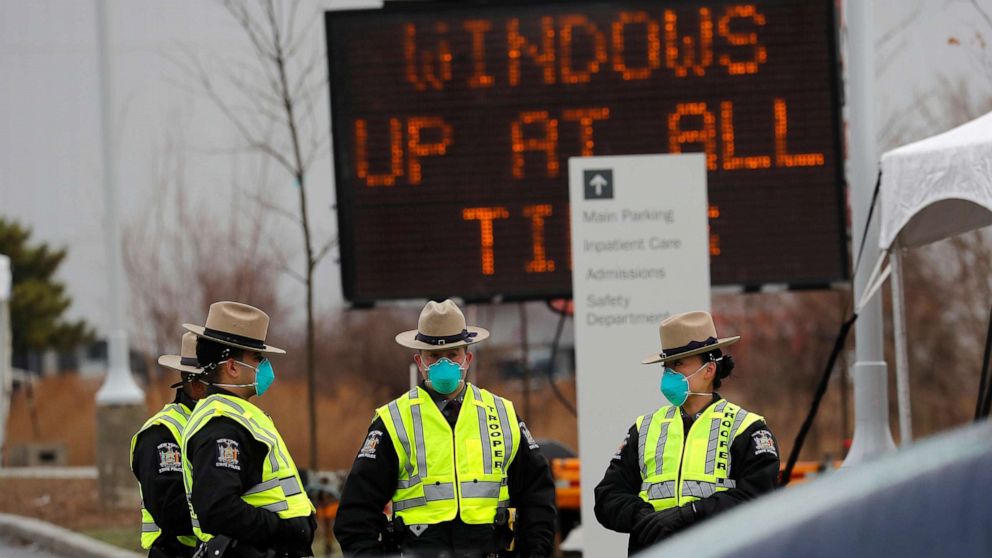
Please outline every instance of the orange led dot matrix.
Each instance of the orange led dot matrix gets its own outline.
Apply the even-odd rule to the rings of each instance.
[[[530,151],[540,151],[546,154],[546,177],[557,177],[560,169],[557,153],[558,135],[558,120],[549,117],[548,111],[533,111],[521,113],[518,119],[511,124],[512,173],[514,178],[521,179],[525,176],[524,166],[525,162],[524,153]],[[525,126],[540,127],[543,137],[525,137]]]
[[[664,14],[666,65],[678,77],[688,77],[690,69],[695,76],[704,76],[707,68],[712,64],[713,54],[713,25],[711,12],[710,8],[699,8],[698,35],[679,34],[678,15],[672,10],[665,10]]]
[[[758,35],[756,30],[735,33],[731,31],[731,21],[735,19],[750,20],[757,27],[765,26],[766,22],[765,16],[757,11],[756,5],[748,4],[744,5],[729,6],[718,22],[718,33],[730,44],[736,46],[748,46],[753,47],[753,59],[743,61],[733,60],[729,54],[720,54],[719,63],[727,68],[729,75],[744,75],[757,73],[761,64],[767,62],[767,48],[759,43]]]
[[[708,170],[716,170],[717,166],[716,143],[716,118],[707,108],[706,103],[699,103],[681,103],[676,106],[676,110],[668,116],[669,148],[669,153],[683,153],[683,144],[701,144],[705,150]],[[682,123],[684,117],[701,117],[696,121],[701,121],[702,127],[694,129],[684,129]]]
[[[495,272],[493,220],[509,218],[509,211],[503,207],[476,207],[462,209],[462,219],[467,221],[478,220],[480,224],[481,270],[484,275],[493,275]]]
[[[526,263],[525,269],[529,273],[546,273],[555,271],[555,261],[546,258],[545,237],[545,219],[552,215],[552,204],[540,204],[524,206],[523,215],[531,219],[532,259]]]
[[[825,159],[822,153],[789,154],[787,145],[788,125],[788,111],[786,101],[778,97],[774,101],[774,118],[776,167],[802,167],[823,166]]]
[[[649,78],[653,71],[661,67],[661,50],[660,25],[644,11],[632,12],[623,11],[613,23],[611,37],[613,70],[621,75],[624,80],[639,80]],[[642,67],[633,67],[629,65],[625,57],[626,42],[624,33],[626,26],[641,25],[645,27],[647,47],[647,65]]]
[[[407,131],[409,180],[410,184],[421,184],[422,176],[420,158],[424,157],[445,155],[452,142],[452,127],[439,117],[433,116],[412,117],[407,120]],[[441,138],[439,142],[425,144],[421,143],[421,134],[422,130],[431,128],[440,130]]]
[[[541,27],[540,48],[525,37],[519,33],[520,22],[519,18],[511,18],[507,25],[507,35],[508,77],[510,86],[520,85],[520,65],[522,56],[526,54],[536,63],[543,68],[543,80],[545,84],[552,84],[556,83],[555,62],[555,32],[554,21],[551,16],[541,17]]]
[[[598,72],[601,64],[607,61],[606,42],[602,33],[583,15],[571,14],[563,16],[559,19],[559,54],[561,79],[564,84],[588,83],[592,75]],[[586,61],[584,68],[573,68],[572,51],[572,41],[576,28],[580,29],[593,39],[593,57]]]
[[[580,126],[580,152],[582,156],[590,156],[594,154],[593,122],[599,120],[608,120],[610,113],[609,107],[599,107],[598,108],[578,109],[567,109],[563,111],[562,116],[565,121],[577,121]]]
[[[356,173],[359,178],[363,179],[367,187],[388,186],[395,186],[396,179],[403,174],[403,163],[402,124],[398,118],[390,118],[390,126],[391,164],[389,173],[374,174],[370,173],[367,150],[368,140],[367,120],[363,119],[355,119],[355,143]]]

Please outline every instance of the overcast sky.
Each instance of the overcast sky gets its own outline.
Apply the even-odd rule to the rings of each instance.
[[[70,315],[85,318],[102,330],[107,321],[100,144],[100,124],[94,2],[81,0],[0,0],[0,215],[20,221],[34,228],[35,239],[69,247],[69,256],[60,273],[75,300]],[[167,139],[179,137],[188,150],[185,156],[189,183],[205,195],[228,195],[233,165],[229,157],[209,152],[209,148],[236,144],[238,137],[208,101],[182,87],[183,74],[171,60],[189,50],[205,57],[237,56],[248,46],[240,30],[219,3],[201,0],[110,0],[110,11],[115,117],[120,136],[119,183],[122,220],[133,220],[152,201],[155,168]],[[915,118],[909,109],[918,97],[932,90],[938,76],[968,81],[973,94],[992,95],[992,57],[986,48],[984,59],[977,55],[975,32],[981,28],[992,41],[992,24],[986,26],[970,0],[887,0],[875,2],[877,31],[880,43],[877,92],[880,124],[895,113]],[[318,237],[334,234],[332,163],[327,153],[315,163],[309,179],[313,217]],[[329,257],[318,270],[317,300],[323,308],[342,304],[337,264]],[[290,184],[271,186],[273,202],[294,209],[297,196]],[[329,128],[327,92],[317,106],[316,121]],[[274,233],[284,235],[290,248],[299,245],[297,228],[284,227]],[[323,52],[323,25],[318,23],[310,37],[311,47]],[[302,300],[302,290],[288,281],[285,290],[296,300]],[[321,6],[344,6],[343,0],[325,0]],[[953,36],[961,45],[948,44]]]

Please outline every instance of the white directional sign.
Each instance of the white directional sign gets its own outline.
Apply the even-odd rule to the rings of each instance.
[[[693,310],[709,310],[710,298],[706,181],[706,163],[704,154],[684,154],[573,158],[569,159],[572,257],[580,448],[584,556],[624,556],[627,537],[604,529],[595,519],[593,490],[602,478],[609,461],[636,418],[665,404],[659,389],[662,367],[640,365],[643,356],[661,350],[657,327],[668,315]]]

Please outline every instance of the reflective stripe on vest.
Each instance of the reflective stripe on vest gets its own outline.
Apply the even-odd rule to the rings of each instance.
[[[178,446],[182,448],[181,435],[190,415],[189,409],[181,403],[172,403],[167,405],[157,413],[148,419],[131,440],[130,449],[130,464],[133,469],[134,453],[138,436],[150,427],[158,425],[164,426],[168,430]],[[142,548],[150,549],[152,545],[161,535],[162,531],[155,522],[154,517],[146,508],[142,496],[141,507],[141,515],[142,519],[140,541]],[[196,546],[197,542],[196,538],[191,536],[176,536],[179,542],[187,546]],[[139,494],[143,491],[139,482]]]
[[[642,481],[640,497],[654,507],[656,511],[674,507],[736,487],[735,482],[729,478],[731,467],[730,448],[736,437],[756,421],[763,420],[761,416],[751,413],[728,401],[722,399],[708,407],[691,426],[689,433],[685,435],[682,419],[677,407],[666,406],[649,415],[637,418],[638,450]]]
[[[491,524],[498,508],[510,506],[506,472],[516,453],[520,436],[519,424],[512,403],[472,384],[466,384],[466,394],[453,430],[427,392],[418,387],[377,410],[394,445],[399,463],[399,477],[393,499],[393,511],[409,525],[430,525],[452,520],[457,516],[466,524]]]
[[[249,432],[253,438],[266,446],[268,450],[263,463],[262,479],[260,483],[248,489],[241,495],[241,499],[250,505],[276,513],[283,519],[308,516],[316,510],[305,493],[298,471],[281,437],[270,417],[249,401],[224,394],[214,394],[199,402],[189,420],[183,435],[183,478],[194,532],[200,540],[206,541],[214,536],[201,530],[199,518],[192,506],[191,494],[195,481],[195,473],[191,468],[191,463],[186,457],[186,443],[213,418],[224,417],[235,421]]]

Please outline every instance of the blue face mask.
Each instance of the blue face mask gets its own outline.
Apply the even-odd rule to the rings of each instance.
[[[461,365],[447,358],[442,358],[428,366],[427,371],[428,375],[427,382],[430,387],[439,394],[448,395],[456,391],[459,387],[462,381],[462,369]]]
[[[224,387],[254,387],[257,396],[262,396],[274,382],[275,376],[274,370],[269,360],[266,358],[256,367],[244,362],[235,360],[234,362],[255,370],[255,377],[254,382],[246,384],[228,384],[214,383],[213,385]]]
[[[265,358],[256,369],[255,383],[256,393],[258,396],[262,396],[274,382],[275,376],[274,370],[269,360]]]
[[[698,373],[706,367],[708,362],[691,374],[687,376],[681,374],[670,368],[666,367],[663,374],[660,384],[660,390],[667,400],[673,405],[678,407],[683,405],[689,394],[700,395],[712,395],[712,393],[699,393],[690,391],[688,379]]]

